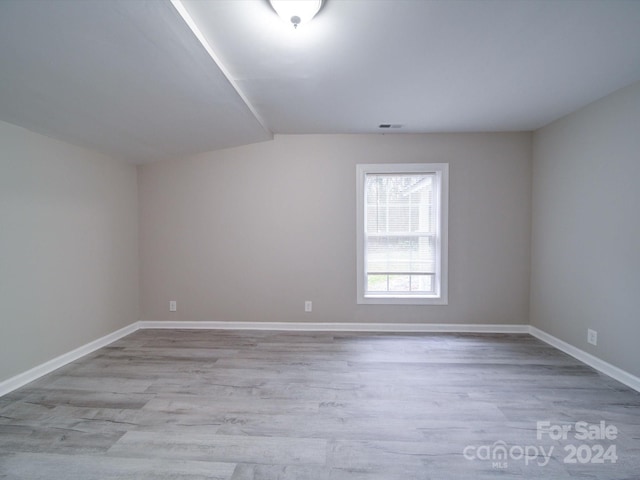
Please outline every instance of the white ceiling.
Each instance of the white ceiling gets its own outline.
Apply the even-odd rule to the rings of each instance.
[[[640,0],[328,0],[314,21],[294,31],[277,17],[265,0],[174,0],[176,7],[168,0],[72,1],[0,0],[0,119],[31,130],[140,163],[267,140],[274,134],[380,132],[380,123],[403,124],[396,132],[436,132],[533,130],[640,78]],[[177,10],[184,8],[210,48],[209,54]]]

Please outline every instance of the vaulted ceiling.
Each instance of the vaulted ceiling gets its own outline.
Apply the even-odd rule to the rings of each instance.
[[[470,132],[534,130],[640,78],[640,1],[636,0],[375,0],[327,0],[315,20],[294,30],[277,17],[266,0],[0,0],[0,120],[134,162],[142,163],[268,140],[275,134],[322,133],[377,133],[382,123],[402,125],[393,132]]]

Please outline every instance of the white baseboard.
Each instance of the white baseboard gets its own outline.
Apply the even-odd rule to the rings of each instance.
[[[33,368],[27,371],[10,378],[4,381],[0,382],[0,397],[27,384],[35,380],[92,352],[110,344],[117,340],[138,330],[138,321],[127,326],[57,357]]]
[[[429,324],[403,323],[355,323],[267,322],[159,321],[138,321],[89,343],[6,380],[0,383],[0,397],[57,369],[140,329],[199,329],[244,330],[299,331],[371,332],[430,333],[486,333],[529,334],[572,356],[582,362],[640,392],[640,378],[633,375],[555,337],[533,326],[520,324],[501,325],[497,324]]]
[[[533,336],[550,345],[566,353],[582,362],[622,383],[635,390],[640,392],[640,378],[601,359],[547,333],[533,326],[529,326],[529,333]]]
[[[235,330],[261,330],[284,331],[324,331],[347,332],[393,332],[416,333],[433,333],[437,332],[452,333],[529,333],[529,325],[469,324],[428,324],[406,323],[348,323],[294,322],[227,322],[205,321],[141,321],[137,323],[141,329],[202,329]]]

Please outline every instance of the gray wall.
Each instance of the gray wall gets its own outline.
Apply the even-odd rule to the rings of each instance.
[[[204,154],[191,158],[142,166],[139,171],[141,258],[141,316],[142,320],[369,322],[390,322],[527,324],[529,307],[531,135],[526,133],[500,134],[350,135],[278,136],[270,142]],[[378,162],[450,162],[449,284],[449,306],[381,306],[356,304],[355,164]],[[313,300],[313,313],[303,313],[304,300]],[[178,300],[178,312],[168,312],[168,300]]]
[[[640,350],[637,345],[640,332],[640,82],[612,94],[536,132],[533,147],[533,187],[531,309],[530,317],[532,325],[640,377]],[[587,343],[587,327],[598,331],[598,346],[594,347]]]
[[[0,378],[4,380],[136,321],[138,317],[138,230],[136,168],[93,152],[50,139],[15,126],[0,122]]]

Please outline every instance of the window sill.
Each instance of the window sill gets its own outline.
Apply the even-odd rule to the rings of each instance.
[[[408,295],[404,296],[400,295],[389,296],[379,295],[368,295],[363,297],[359,296],[357,303],[360,304],[396,305],[447,305],[449,300],[445,297],[439,296],[414,296]]]

